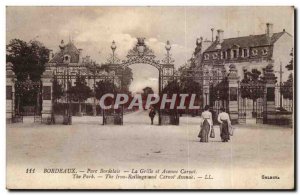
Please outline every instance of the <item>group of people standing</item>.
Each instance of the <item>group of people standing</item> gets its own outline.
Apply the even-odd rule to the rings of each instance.
[[[214,138],[215,136],[214,130],[213,127],[213,121],[212,114],[209,110],[209,107],[210,106],[206,105],[201,115],[200,132],[199,131],[198,137],[200,138],[200,142],[208,142],[209,138],[209,137]],[[217,119],[220,124],[220,135],[222,142],[228,142],[230,139],[230,135],[232,135],[233,134],[229,132],[233,129],[232,128],[230,118],[228,114],[229,113],[226,113],[224,108],[221,108],[220,111],[221,111],[218,116],[218,119]]]
[[[215,135],[213,127],[213,119],[212,114],[209,110],[209,106],[207,104],[204,108],[204,110],[201,115],[200,130],[198,137],[200,138],[200,142],[208,142],[209,138],[215,138]],[[233,128],[231,125],[231,121],[228,113],[226,113],[224,108],[221,108],[217,119],[220,124],[220,135],[222,142],[228,142],[233,134]],[[149,116],[151,120],[151,125],[153,125],[153,121],[156,114],[154,107],[151,106],[150,109]]]

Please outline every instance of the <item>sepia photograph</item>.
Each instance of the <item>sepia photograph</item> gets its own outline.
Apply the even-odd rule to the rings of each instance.
[[[245,6],[241,7],[225,6],[105,6],[6,6],[6,34],[5,38],[6,68],[6,188],[10,190],[31,189],[162,190],[295,190],[295,98],[294,77],[295,8],[291,6]]]

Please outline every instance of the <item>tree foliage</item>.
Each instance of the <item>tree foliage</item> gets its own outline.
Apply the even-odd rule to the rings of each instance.
[[[178,94],[182,91],[181,88],[180,83],[176,80],[169,82],[164,88],[163,90],[162,88],[162,93],[165,94],[171,95],[174,94]]]
[[[288,80],[284,82],[281,88],[281,92],[283,97],[286,99],[292,100],[293,98],[293,77],[292,73],[291,73],[288,78]]]
[[[241,82],[241,87],[240,85],[241,93],[241,97],[244,98],[253,99],[251,100],[255,101],[259,98],[263,97],[263,90],[262,83],[261,72],[256,69],[252,69],[250,73],[250,71],[245,71],[243,80]]]
[[[143,97],[148,98],[146,97],[150,94],[154,94],[154,92],[152,88],[150,87],[147,87],[143,88],[142,98]]]
[[[68,91],[72,100],[82,102],[91,97],[92,90],[90,88],[87,84],[84,76],[78,76],[76,77],[75,86],[72,86]]]
[[[6,58],[7,62],[11,62],[13,65],[13,70],[16,75],[18,81],[22,81],[27,79],[28,74],[31,80],[36,81],[40,80],[41,76],[45,69],[45,65],[48,61],[49,54],[49,50],[41,43],[37,41],[31,41],[28,43],[19,39],[12,39],[6,47]]]
[[[122,75],[118,77],[120,78],[118,79],[122,79],[122,90],[127,92],[129,91],[129,87],[133,79],[133,76],[132,69],[128,67],[126,67],[123,71]]]
[[[37,104],[37,96],[40,85],[38,84],[33,84],[33,82],[39,82],[42,75],[45,69],[45,65],[48,61],[49,51],[43,44],[37,41],[31,41],[28,43],[22,40],[18,39],[12,39],[6,46],[6,61],[13,63],[13,70],[16,76],[17,80],[15,85],[16,91],[16,106],[22,110],[22,106],[33,106]]]
[[[291,60],[289,62],[286,66],[287,69],[289,70],[293,70],[294,68],[293,69],[294,65],[294,52],[292,47],[290,55],[291,56]]]
[[[116,86],[111,82],[107,80],[102,80],[96,83],[95,91],[95,95],[98,100],[101,99],[102,96],[107,93],[111,93],[115,94],[116,92]]]

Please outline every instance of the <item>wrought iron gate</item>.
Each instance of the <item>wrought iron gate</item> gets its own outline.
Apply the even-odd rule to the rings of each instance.
[[[265,123],[267,115],[267,104],[265,88],[265,83],[261,82],[257,82],[259,83],[239,83],[238,92],[238,115],[239,123],[243,124],[246,123],[247,118],[251,118],[251,117],[255,119],[256,123]],[[251,116],[247,116],[249,109],[251,110]],[[248,102],[252,100],[252,105],[250,108]]]

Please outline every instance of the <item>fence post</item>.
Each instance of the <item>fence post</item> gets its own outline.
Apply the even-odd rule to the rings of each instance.
[[[229,107],[229,113],[231,120],[232,124],[237,124],[238,122],[238,116],[239,112],[238,107],[238,85],[239,75],[238,77],[236,66],[233,64],[232,63],[229,67],[228,82],[228,98],[229,104],[228,109]]]
[[[265,67],[267,68],[263,69],[265,85],[265,94],[263,102],[264,102],[263,117],[263,123],[267,123],[274,122],[275,118],[275,89],[276,79],[273,68],[273,63],[272,61]]]
[[[51,123],[52,121],[53,114],[52,111],[52,92],[53,92],[52,88],[52,84],[53,74],[49,66],[46,66],[46,68],[43,74],[41,80],[42,78],[42,122],[45,123]]]
[[[16,77],[15,74],[12,69],[12,65],[9,61],[6,65],[6,121],[10,123],[12,122],[12,118],[14,117],[14,113],[15,107],[14,109],[15,91],[15,81]]]
[[[210,104],[210,99],[209,101],[210,93],[210,87],[209,70],[206,68],[204,68],[203,81],[203,96],[202,100],[203,100],[202,104],[203,104],[202,108],[206,107],[205,106]]]

